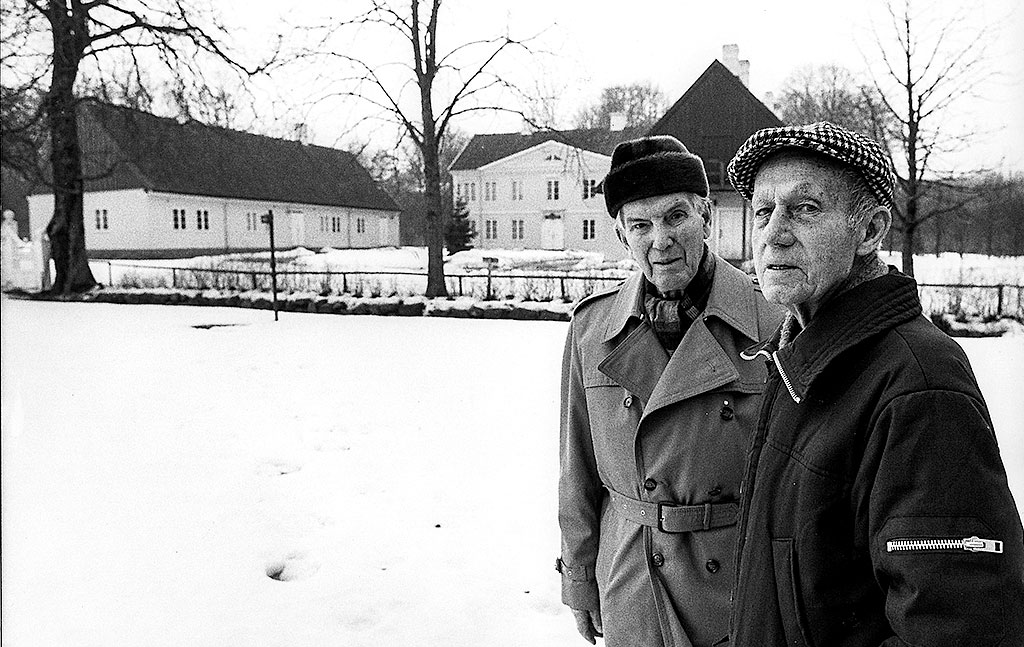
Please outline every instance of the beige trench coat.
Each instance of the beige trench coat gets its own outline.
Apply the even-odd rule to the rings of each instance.
[[[672,533],[641,523],[646,518],[624,512],[619,503],[626,500],[699,506],[713,502],[716,510],[735,509],[748,439],[753,431],[766,373],[762,363],[741,361],[739,352],[771,333],[781,320],[781,311],[766,302],[751,278],[717,257],[712,291],[702,317],[691,326],[670,359],[645,320],[642,306],[644,279],[639,272],[622,285],[584,300],[574,312],[563,358],[559,494],[562,600],[573,609],[601,609],[607,646],[623,645],[705,647],[727,635],[736,525]],[[612,491],[627,498],[612,502]]]

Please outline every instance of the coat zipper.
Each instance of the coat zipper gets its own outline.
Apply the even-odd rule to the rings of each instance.
[[[998,540],[982,539],[976,536],[972,536],[961,539],[940,539],[902,538],[888,541],[886,545],[888,552],[942,550],[962,550],[972,552],[1003,553],[1003,542]]]
[[[772,357],[777,368],[782,381],[795,403],[799,404],[802,398],[794,391],[792,384],[789,378],[786,374],[778,357],[777,351],[772,353]]]

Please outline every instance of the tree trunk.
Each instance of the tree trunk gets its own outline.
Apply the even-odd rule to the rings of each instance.
[[[902,272],[908,276],[914,277],[914,261],[913,257],[915,249],[915,236],[918,223],[908,222],[905,225],[903,232],[901,249],[902,259]]]
[[[50,157],[54,192],[54,214],[46,229],[56,270],[52,292],[60,294],[69,294],[87,291],[96,285],[89,264],[85,245],[84,222],[82,158],[77,127],[76,104],[73,88],[87,37],[84,16],[70,14],[64,0],[52,0],[49,7],[54,45],[53,70],[46,102],[51,149]]]
[[[423,151],[425,179],[425,190],[428,260],[428,278],[426,292],[426,297],[443,297],[448,295],[445,280],[443,261],[444,238],[440,184],[440,173],[436,144],[432,150],[425,146]]]

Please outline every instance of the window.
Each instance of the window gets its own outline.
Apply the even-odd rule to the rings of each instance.
[[[173,221],[174,229],[186,229],[186,211],[183,209],[173,209]]]
[[[486,201],[493,201],[497,200],[497,182],[484,182],[484,194],[483,199]]]
[[[498,233],[498,220],[485,220],[485,240],[492,240],[497,239]]]
[[[519,201],[523,200],[523,189],[522,182],[514,180],[511,183],[511,199],[514,201]]]
[[[719,160],[713,159],[709,159],[705,165],[708,179],[710,187],[719,187],[725,185],[727,176],[725,164]]]
[[[366,230],[365,218],[356,218],[356,233],[360,234],[364,234]]]
[[[197,225],[197,229],[204,230],[209,230],[209,216],[207,210],[197,210],[196,213]]]
[[[595,239],[595,231],[596,219],[583,219],[583,240],[591,240]]]
[[[524,240],[524,227],[525,221],[520,219],[518,220],[512,220],[511,237],[514,240]]]
[[[585,200],[595,197],[597,193],[596,189],[597,185],[597,180],[593,179],[583,179],[583,187],[582,198]]]
[[[337,233],[341,232],[342,228],[341,223],[341,216],[333,216],[332,219],[332,232]]]
[[[559,200],[559,180],[547,180],[547,200]]]
[[[98,208],[95,212],[96,222],[96,229],[101,230],[109,229],[109,225],[107,213],[106,209],[99,210]]]
[[[470,183],[469,188],[469,201],[476,201],[476,183]]]

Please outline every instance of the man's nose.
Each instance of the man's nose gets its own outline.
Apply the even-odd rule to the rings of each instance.
[[[658,250],[663,250],[667,249],[673,245],[675,241],[675,233],[673,229],[662,224],[657,223],[653,225],[653,247]]]
[[[796,241],[792,231],[790,221],[782,207],[778,206],[773,210],[763,231],[762,235],[766,244],[774,246],[787,247],[791,245]]]

